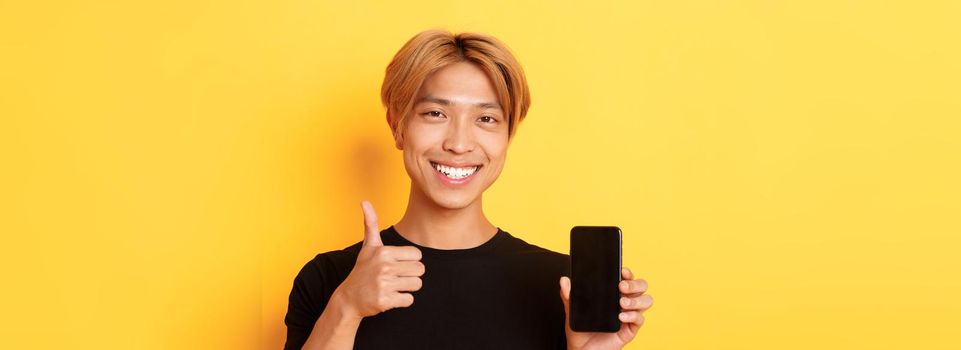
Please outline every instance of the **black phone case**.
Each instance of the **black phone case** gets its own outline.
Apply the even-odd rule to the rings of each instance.
[[[621,310],[619,301],[621,296],[618,286],[621,279],[622,251],[622,232],[617,226],[576,226],[571,229],[571,275],[572,287],[570,297],[570,326],[573,331],[584,332],[616,332],[622,327],[618,316]]]

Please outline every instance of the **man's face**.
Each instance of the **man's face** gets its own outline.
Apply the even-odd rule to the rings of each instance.
[[[403,150],[406,171],[412,180],[412,185],[418,188],[438,206],[453,209],[464,208],[474,202],[498,177],[504,165],[508,144],[508,121],[499,103],[492,82],[480,68],[469,62],[459,62],[440,69],[428,76],[418,93],[411,113],[407,118],[406,130],[402,138],[395,133],[396,147]]]

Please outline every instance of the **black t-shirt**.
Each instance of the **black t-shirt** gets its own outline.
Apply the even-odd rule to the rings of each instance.
[[[413,292],[414,300],[412,306],[391,309],[363,319],[356,334],[354,349],[566,349],[565,314],[559,291],[559,276],[570,276],[570,257],[528,243],[500,229],[490,240],[474,248],[446,250],[420,246],[402,237],[391,225],[380,232],[384,245],[401,246],[410,245],[420,249],[425,267],[421,289]],[[302,268],[294,280],[285,321],[287,328],[286,349],[301,349],[333,292],[353,269],[362,241],[344,249],[319,254]]]

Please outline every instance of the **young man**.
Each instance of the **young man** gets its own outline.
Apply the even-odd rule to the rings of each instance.
[[[633,339],[643,321],[642,313],[653,304],[644,280],[634,279],[629,269],[623,269],[621,328],[617,333],[571,332],[567,319],[567,302],[570,290],[570,256],[529,244],[494,225],[483,214],[482,193],[496,180],[504,165],[508,146],[530,103],[528,87],[520,65],[502,43],[487,35],[429,30],[411,38],[388,65],[382,91],[382,99],[397,148],[403,151],[404,163],[411,182],[407,211],[399,222],[381,231],[371,203],[361,202],[366,226],[364,240],[344,249],[320,254],[305,265],[294,280],[285,322],[288,327],[286,349],[619,349]]]

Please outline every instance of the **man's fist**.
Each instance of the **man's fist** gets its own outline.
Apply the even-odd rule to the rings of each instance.
[[[411,306],[414,300],[413,295],[409,292],[419,290],[422,285],[421,277],[425,272],[425,265],[419,261],[422,256],[420,250],[412,246],[384,246],[381,240],[377,217],[371,204],[367,201],[361,201],[364,217],[365,231],[363,244],[357,258],[355,265],[349,275],[334,292],[340,302],[344,303],[345,309],[359,317],[371,316],[393,308]]]

